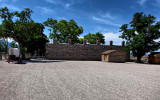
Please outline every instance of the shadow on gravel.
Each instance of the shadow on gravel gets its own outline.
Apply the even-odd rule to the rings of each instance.
[[[65,62],[63,61],[50,61],[38,60],[29,60],[25,62],[28,63],[48,63],[61,62]]]
[[[16,64],[28,64],[25,62],[21,62],[23,63],[13,63]]]
[[[42,60],[24,60],[20,63],[19,63],[16,61],[10,62],[10,64],[17,64],[22,65],[20,64],[24,65],[22,64],[33,63],[48,63],[61,62],[65,62],[63,61],[50,61],[46,60],[48,61]],[[7,62],[7,61],[6,60],[6,62]]]
[[[156,65],[160,66],[160,64],[159,64],[147,63],[147,65]]]

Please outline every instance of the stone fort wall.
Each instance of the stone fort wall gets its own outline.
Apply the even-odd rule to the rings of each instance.
[[[108,50],[123,50],[124,44],[124,43],[123,41],[121,46],[116,45],[112,45],[112,43],[114,42],[110,41],[110,45],[100,45],[100,43],[94,44],[95,45],[88,44],[87,45],[85,41],[84,44],[72,44],[70,40],[68,43],[69,44],[58,44],[54,41],[55,42],[51,44],[51,43],[46,44],[46,59],[55,60],[89,60],[100,61],[101,59],[101,53],[102,53]],[[129,52],[126,52],[127,56],[126,54],[126,60],[129,60],[130,59],[130,55]]]

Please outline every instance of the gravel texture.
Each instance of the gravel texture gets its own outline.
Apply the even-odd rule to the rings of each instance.
[[[97,61],[69,61],[41,60],[33,60],[22,64],[8,63],[4,61],[0,61],[0,100],[160,100],[160,65],[138,64],[127,62],[129,63],[109,63]]]

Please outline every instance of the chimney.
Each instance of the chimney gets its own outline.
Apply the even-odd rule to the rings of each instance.
[[[100,40],[97,40],[96,43],[98,45],[100,45]]]
[[[72,40],[70,39],[68,39],[68,43],[71,44],[72,44]]]
[[[53,38],[53,44],[56,44],[56,40],[57,39]]]
[[[85,46],[87,44],[87,40],[84,40],[83,43]]]
[[[113,41],[110,41],[110,46],[114,45],[113,44]]]
[[[122,41],[122,46],[125,46],[125,41]]]

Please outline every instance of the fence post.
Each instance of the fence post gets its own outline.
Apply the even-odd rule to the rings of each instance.
[[[122,46],[125,46],[125,41],[122,41]]]
[[[87,44],[87,40],[84,40],[83,43],[85,46]]]
[[[70,39],[68,39],[68,43],[71,44],[72,44],[72,40]]]
[[[100,40],[97,40],[96,43],[98,45],[100,45]]]
[[[110,46],[114,45],[113,44],[113,41],[110,41]]]
[[[53,38],[53,44],[56,44],[56,40],[57,39]]]

